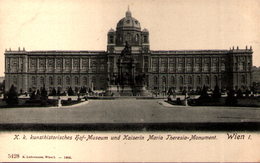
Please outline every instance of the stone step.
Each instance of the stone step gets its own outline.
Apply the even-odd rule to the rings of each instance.
[[[152,96],[152,93],[145,88],[147,87],[141,86],[137,86],[133,88],[130,86],[128,86],[120,87],[116,85],[113,85],[109,86],[109,87],[107,91],[108,96],[109,95],[113,94],[115,96]]]

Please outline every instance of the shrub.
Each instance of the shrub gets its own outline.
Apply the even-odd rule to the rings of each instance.
[[[41,101],[41,105],[46,106],[47,105],[48,97],[48,93],[46,89],[45,90],[45,86],[44,85],[42,89],[41,87],[40,97]]]
[[[55,88],[53,88],[51,92],[52,97],[53,96],[56,96],[57,94],[57,92]]]
[[[227,94],[228,94],[228,95],[226,99],[226,105],[231,106],[235,106],[237,103],[237,98],[234,96],[235,94],[234,90],[232,88],[230,89],[229,90]]]
[[[200,94],[199,100],[200,99],[208,99],[209,97],[207,90],[207,87],[205,86],[203,86],[203,88]]]
[[[212,97],[215,98],[220,98],[221,97],[221,93],[218,85],[216,85],[213,91],[213,93]]]
[[[237,98],[243,98],[243,94],[240,88],[237,92]]]
[[[72,88],[70,86],[68,90],[68,95],[71,96],[75,95],[74,94],[74,92]]]
[[[13,85],[12,85],[7,94],[6,103],[9,105],[17,105],[19,101],[18,98],[18,93],[15,86]]]

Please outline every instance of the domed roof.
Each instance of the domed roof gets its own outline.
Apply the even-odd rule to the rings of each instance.
[[[142,32],[149,32],[145,27]]]
[[[130,29],[141,30],[141,27],[139,21],[137,19],[133,18],[131,13],[129,9],[128,10],[126,13],[126,16],[120,20],[117,24],[117,29]]]
[[[108,32],[111,33],[115,32],[115,30],[111,28]]]

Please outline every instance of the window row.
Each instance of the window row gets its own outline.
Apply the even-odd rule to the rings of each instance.
[[[194,79],[192,76],[188,76],[185,81],[184,76],[180,76],[177,78],[174,76],[171,77],[169,82],[168,84],[167,79],[164,75],[161,79],[161,81],[160,85],[163,84],[161,85],[166,85],[170,84],[175,85],[178,83],[179,85],[183,85],[187,84],[192,85],[194,82],[195,79],[196,84],[201,85],[202,83],[202,79],[204,80],[203,84],[208,85],[210,84],[210,77],[208,76],[206,76],[202,78],[201,76],[196,76]],[[156,75],[153,80],[153,84],[156,85],[160,84],[159,83],[158,78]],[[213,81],[215,84],[218,83],[218,77],[216,76],[214,76]]]
[[[210,66],[210,64],[204,64],[203,66],[200,64],[196,64],[193,66],[192,64],[188,64],[184,65],[183,63],[179,63],[176,67],[176,65],[171,65],[170,64],[168,68],[167,66],[169,65],[166,64],[161,64],[160,66],[157,64],[153,64],[152,67],[152,71],[157,72],[159,69],[161,73],[162,72],[167,72],[167,70],[172,71],[182,72],[186,70],[188,72],[193,72],[191,71],[198,72],[202,71],[205,72],[209,72],[210,70],[214,72],[216,72],[220,69],[220,71],[225,71],[226,69],[226,64],[222,62],[220,67],[219,66],[216,62],[216,65],[215,63]]]
[[[56,82],[55,84],[60,85],[66,84],[67,85],[71,85],[73,82],[76,86],[77,85],[83,84],[81,85],[87,85],[88,83],[88,77],[83,77],[81,82],[80,79],[80,78],[76,76],[77,77],[71,77],[67,76],[63,78],[59,76],[56,78]],[[40,77],[38,80],[38,81],[40,85],[44,85],[48,83],[50,85],[54,85],[54,81],[54,77],[51,76],[47,78],[43,77]],[[34,75],[32,78],[31,76],[31,81],[32,85],[37,85],[37,79]]]
[[[75,59],[65,59],[64,61],[61,59],[40,59],[38,60],[39,68],[46,68],[47,65],[47,68],[55,68],[53,67],[60,68],[64,68],[62,67],[68,68],[79,69],[80,65],[84,70],[84,68],[88,68],[89,66],[89,59],[84,59],[80,60],[79,58]],[[90,66],[95,67],[95,65],[99,64],[104,65],[105,62],[106,64],[106,60],[104,59],[99,59],[97,60],[95,59],[90,60],[91,64]],[[30,67],[32,68],[36,68],[37,66],[37,59],[30,59]],[[55,66],[55,62],[56,60],[56,64]],[[81,60],[81,64],[80,62]],[[64,62],[64,66],[63,64]]]

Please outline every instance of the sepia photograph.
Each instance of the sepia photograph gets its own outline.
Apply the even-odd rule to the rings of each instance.
[[[196,1],[186,0],[143,0],[139,1],[101,0],[92,1],[88,0],[36,0],[12,1],[0,0],[0,74],[0,131],[7,131],[84,131],[219,131],[260,131],[260,14],[260,1],[256,0],[247,1],[243,0],[200,0]]]

